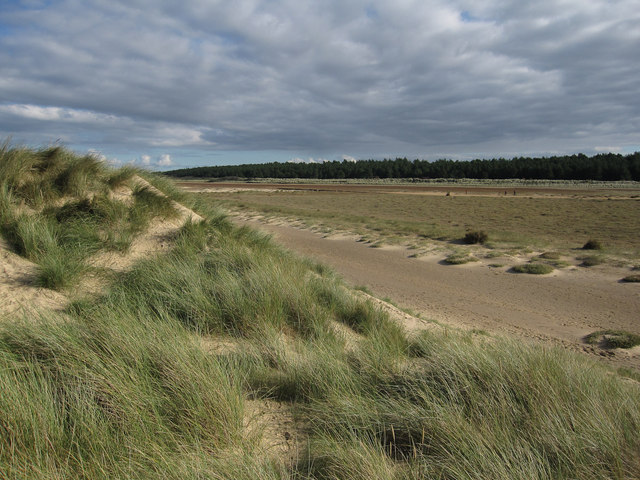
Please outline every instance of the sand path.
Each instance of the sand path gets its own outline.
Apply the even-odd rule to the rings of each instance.
[[[403,248],[373,248],[345,237],[325,238],[320,234],[286,225],[270,224],[252,220],[247,223],[272,233],[277,241],[296,252],[330,265],[354,286],[367,286],[377,297],[388,297],[401,306],[417,311],[424,317],[447,324],[521,336],[548,341],[578,350],[596,351],[584,345],[582,339],[586,334],[603,329],[621,329],[640,334],[640,285],[619,282],[620,272],[576,268],[542,276],[510,273],[504,269],[494,269],[481,262],[459,266],[443,265],[440,257],[433,256],[421,259],[409,258],[410,252]],[[636,352],[617,352],[617,356],[640,366],[640,355]]]

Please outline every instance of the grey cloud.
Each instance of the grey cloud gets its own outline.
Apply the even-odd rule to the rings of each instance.
[[[367,155],[410,152],[464,152],[493,145],[494,152],[513,145],[557,144],[586,149],[597,145],[636,145],[640,116],[638,86],[640,39],[635,27],[640,19],[632,1],[554,2],[442,1],[392,0],[315,2],[298,0],[216,2],[197,0],[185,2],[96,0],[84,2],[65,0],[33,10],[9,6],[0,7],[4,24],[11,26],[11,34],[0,36],[0,64],[4,65],[0,88],[0,134],[64,135],[70,142],[142,147],[187,147],[204,150],[280,150],[314,152],[352,152]],[[93,115],[95,122],[75,123],[54,118],[40,119],[19,114],[21,106],[64,108]]]

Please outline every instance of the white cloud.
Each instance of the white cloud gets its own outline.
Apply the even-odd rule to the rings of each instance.
[[[168,154],[163,154],[162,156],[161,154],[157,162],[157,165],[162,167],[171,166],[173,163],[170,155]]]
[[[355,163],[357,160],[356,158],[348,155],[342,155],[342,159],[345,161],[351,162]]]
[[[149,166],[151,163],[151,156],[144,154],[140,157],[141,164],[145,166]]]
[[[599,153],[620,153],[624,150],[622,147],[618,146],[596,146],[595,145],[594,150]]]
[[[83,110],[68,108],[41,106],[29,104],[8,104],[6,105],[0,105],[0,113],[4,113],[13,116],[29,120],[69,123],[94,123],[102,124],[115,122],[116,116]]]
[[[314,158],[310,157],[306,159],[298,157],[295,157],[290,159],[287,163],[317,163],[321,161],[321,160],[316,161]]]

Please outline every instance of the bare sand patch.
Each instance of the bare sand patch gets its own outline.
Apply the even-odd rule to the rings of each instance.
[[[36,286],[37,270],[37,265],[25,259],[10,251],[5,241],[0,238],[0,317],[22,312],[31,313],[41,309],[60,311],[66,307],[68,300],[64,295],[55,291]]]
[[[467,268],[439,264],[444,254],[431,254],[420,259],[410,258],[412,250],[371,248],[347,237],[329,240],[314,232],[289,226],[245,220],[244,222],[272,233],[277,241],[297,252],[331,266],[354,286],[365,285],[376,297],[393,299],[400,306],[418,312],[421,316],[444,324],[485,330],[491,333],[506,334],[549,343],[615,360],[622,364],[640,368],[640,355],[633,352],[622,354],[589,349],[583,342],[584,336],[596,330],[618,329],[640,334],[640,289],[638,284],[625,284],[618,282],[624,270],[608,267],[597,270],[581,268],[558,270],[549,275],[533,275],[510,273],[508,266],[496,270],[479,261]],[[529,260],[528,256],[514,256],[508,260],[509,265]],[[487,264],[495,260],[487,259]]]
[[[294,466],[304,454],[308,440],[308,436],[300,422],[296,421],[292,404],[288,402],[281,402],[269,399],[245,400],[245,429],[249,435],[257,434],[260,440],[258,447],[261,454],[279,459],[289,466]]]

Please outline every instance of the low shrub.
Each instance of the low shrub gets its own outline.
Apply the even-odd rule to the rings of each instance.
[[[585,250],[602,250],[604,247],[602,243],[598,240],[593,239],[589,239],[583,246],[582,248]]]
[[[464,243],[469,244],[484,244],[488,239],[488,234],[484,231],[470,231],[465,234],[463,239]]]
[[[623,278],[622,281],[632,283],[636,283],[640,282],[640,275],[638,274],[633,274]]]
[[[538,274],[547,274],[551,273],[554,269],[551,265],[540,263],[530,263],[528,264],[518,265],[513,267],[513,271],[517,273]]]
[[[589,257],[584,257],[582,260],[581,266],[588,267],[599,265],[603,263],[604,263],[604,259],[602,257],[598,256],[587,256]]]
[[[621,348],[625,349],[632,348],[640,344],[640,335],[634,334],[633,333],[621,330],[600,330],[592,333],[584,337],[584,341],[589,344],[599,344],[604,348]]]

